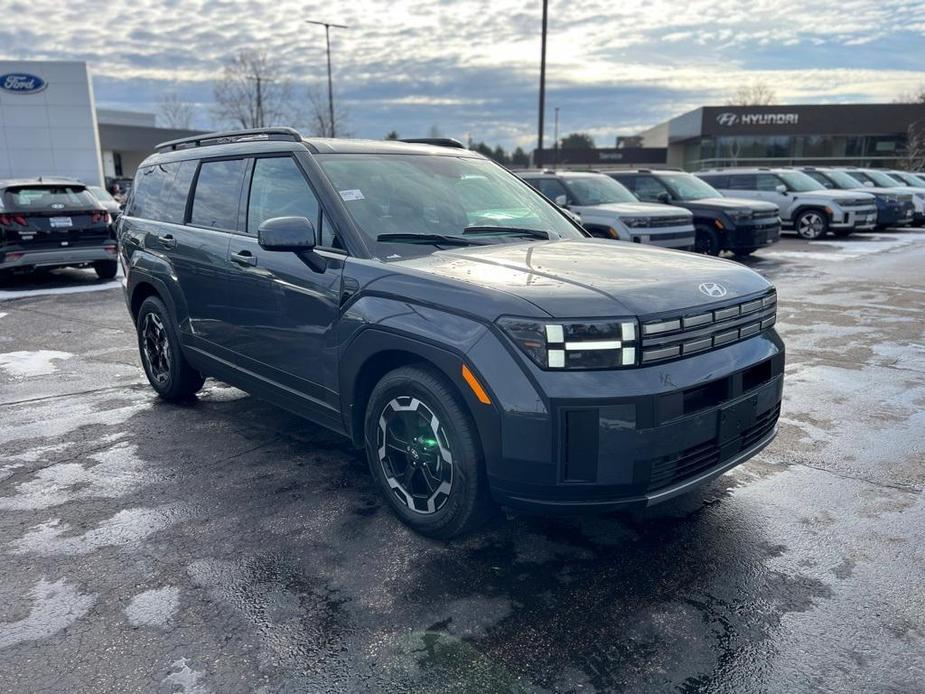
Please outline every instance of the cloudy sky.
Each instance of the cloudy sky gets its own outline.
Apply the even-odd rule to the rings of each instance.
[[[296,0],[175,0],[122,3],[45,0],[7,0],[0,29],[0,57],[15,59],[81,59],[91,63],[98,106],[155,111],[159,95],[172,89],[197,106],[197,126],[211,126],[212,83],[228,56],[240,48],[265,48],[294,83],[300,100],[325,80],[324,28],[303,24],[304,17],[344,23],[352,28],[333,32],[336,98],[347,107],[351,135],[380,138],[394,128],[403,136],[425,135],[434,126],[444,135],[528,148],[535,144],[541,3],[537,0],[434,0],[430,2],[357,0],[341,4]],[[647,0],[643,2],[549,0],[547,111],[551,138],[553,106],[560,107],[560,132],[589,131],[601,146],[612,146],[616,134],[630,134],[698,105],[721,103],[740,85],[760,80],[770,85],[782,103],[888,101],[925,83],[925,0]]]

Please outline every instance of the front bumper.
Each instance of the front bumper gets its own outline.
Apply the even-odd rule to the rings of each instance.
[[[780,220],[766,221],[760,219],[752,224],[741,223],[730,229],[722,237],[722,250],[736,251],[745,250],[752,250],[766,246],[779,241],[781,230]]]
[[[613,373],[555,374],[543,379],[549,406],[532,414],[507,412],[501,416],[501,460],[490,453],[487,457],[490,487],[498,503],[514,508],[545,513],[599,511],[654,504],[695,488],[753,456],[773,439],[780,411],[784,361],[783,345],[772,329],[727,348],[665,364]]]
[[[631,242],[642,243],[667,248],[686,250],[690,250],[694,247],[695,237],[695,231],[693,225],[683,226],[657,228],[633,228],[628,230]]]
[[[117,254],[115,241],[109,241],[104,244],[80,247],[66,247],[51,249],[33,249],[17,246],[9,247],[0,252],[0,270],[10,270],[40,267],[56,267],[81,265],[102,260],[116,260]]]
[[[833,218],[830,224],[830,228],[837,229],[869,230],[875,228],[878,222],[878,212],[875,206],[870,207],[856,208],[851,208],[845,209],[841,218]]]
[[[914,208],[912,203],[890,202],[885,202],[878,207],[877,222],[877,226],[883,227],[896,226],[908,226],[914,222]]]

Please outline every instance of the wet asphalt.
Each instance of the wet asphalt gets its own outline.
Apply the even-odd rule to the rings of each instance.
[[[364,460],[342,438],[211,379],[196,402],[183,407],[159,403],[144,381],[120,291],[83,271],[64,271],[0,287],[0,692],[480,692],[925,692],[925,336],[925,231],[895,231],[808,244],[789,238],[747,262],[777,283],[781,301],[778,327],[789,347],[781,433],[761,455],[689,497],[642,513],[573,519],[500,517],[476,535],[448,544],[417,537],[393,518],[373,488]]]

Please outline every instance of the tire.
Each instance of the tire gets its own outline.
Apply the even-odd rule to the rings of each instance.
[[[828,219],[826,214],[822,211],[814,209],[810,209],[802,211],[798,214],[794,221],[794,228],[800,237],[809,240],[817,240],[823,238],[826,234],[828,230]]]
[[[492,514],[494,507],[489,494],[480,445],[475,427],[454,386],[434,369],[422,365],[401,367],[385,375],[374,388],[368,402],[365,420],[365,442],[371,473],[386,500],[401,521],[422,535],[444,540],[464,535],[484,523]]]
[[[116,276],[118,268],[118,263],[114,260],[102,260],[93,263],[93,267],[99,279],[112,279]]]
[[[136,328],[140,356],[148,381],[161,399],[171,402],[181,402],[187,400],[200,390],[204,382],[204,377],[189,365],[182,352],[178,336],[170,314],[160,298],[152,296],[145,299],[141,305],[136,322]]]
[[[714,230],[706,227],[697,227],[695,239],[695,252],[706,254],[713,256],[718,256],[720,252],[720,241],[718,233]]]

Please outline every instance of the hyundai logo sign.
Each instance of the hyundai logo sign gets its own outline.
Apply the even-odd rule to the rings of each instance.
[[[21,94],[28,94],[40,92],[46,88],[47,84],[43,79],[37,76],[24,73],[9,73],[0,76],[0,88],[3,92]]]
[[[706,282],[699,285],[699,290],[708,297],[715,298],[719,298],[724,297],[727,293],[726,287],[714,282]]]
[[[716,121],[720,126],[727,127],[732,127],[738,125],[748,126],[751,125],[766,126],[783,125],[797,125],[799,122],[799,114],[791,112],[771,113],[747,113],[723,112],[716,115]]]

